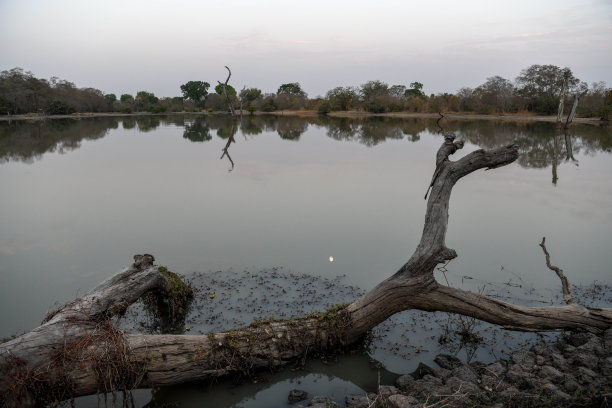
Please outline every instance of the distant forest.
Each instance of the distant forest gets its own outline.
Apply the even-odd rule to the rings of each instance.
[[[443,112],[465,112],[483,114],[498,114],[531,112],[540,115],[557,114],[561,100],[566,115],[575,99],[579,99],[577,114],[584,117],[598,117],[609,121],[612,110],[612,89],[607,87],[605,82],[594,82],[591,86],[575,77],[570,68],[562,68],[552,65],[533,65],[521,71],[513,81],[497,76],[490,77],[482,84],[475,88],[463,87],[455,93],[442,93],[427,95],[423,92],[423,84],[415,81],[407,85],[391,85],[379,80],[369,81],[359,86],[337,87],[328,91],[324,97],[309,98],[299,82],[281,84],[276,93],[265,93],[257,88],[244,88],[238,92],[230,85],[219,84],[212,89],[209,83],[204,81],[190,81],[180,86],[182,97],[159,97],[148,91],[140,91],[135,94],[107,94],[95,88],[78,88],[74,83],[54,77],[47,79],[37,78],[30,72],[17,68],[0,72],[0,115],[8,115],[32,113],[51,115],[68,114],[78,112],[147,112],[160,113],[164,112],[227,111],[229,101],[236,110],[271,112],[279,110],[313,110],[323,114],[335,111],[361,111],[373,113],[402,112],[430,113]]]

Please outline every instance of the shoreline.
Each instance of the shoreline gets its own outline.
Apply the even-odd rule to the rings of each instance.
[[[102,117],[134,117],[149,116],[172,115],[200,115],[205,116],[209,115],[228,114],[225,112],[169,112],[161,113],[139,112],[135,113],[103,112],[97,113],[88,112],[65,115],[47,115],[29,114],[5,116],[0,116],[0,122],[23,121],[35,121],[51,119],[80,119]],[[479,120],[512,121],[519,122],[523,121],[536,122],[543,122],[556,123],[556,115],[543,116],[533,115],[488,115],[461,113],[444,113],[444,119],[467,120]],[[326,116],[346,118],[360,118],[375,117],[435,119],[441,118],[438,113],[425,113],[393,112],[377,114],[367,112],[355,111],[338,111],[328,113]],[[315,111],[299,110],[301,111],[294,111],[256,112],[254,115],[299,116],[318,116],[319,114]],[[589,124],[594,125],[609,125],[610,121],[603,121],[597,118],[584,118],[578,117],[573,119],[573,123]],[[249,116],[248,113],[243,116]]]
[[[479,362],[464,363],[456,357],[448,354],[440,354],[435,358],[436,368],[422,363],[413,373],[398,376],[394,385],[379,385],[376,393],[346,395],[344,405],[325,395],[312,396],[299,389],[292,390],[288,397],[290,403],[301,402],[293,407],[327,407],[366,408],[370,407],[413,408],[425,408],[439,405],[447,407],[513,407],[606,406],[612,390],[612,328],[598,335],[584,332],[563,332],[555,343],[539,342],[528,349],[518,349],[512,352],[508,359],[500,359],[487,365]]]

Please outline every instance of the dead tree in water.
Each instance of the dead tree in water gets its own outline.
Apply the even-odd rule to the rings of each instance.
[[[231,99],[227,91],[228,82],[231,76],[231,70],[226,65],[225,67],[228,71],[228,76],[225,81],[225,83],[221,83],[220,81],[217,81],[218,83],[221,87],[227,103],[229,109],[232,116],[236,115]]]
[[[564,306],[528,307],[511,304],[479,294],[442,285],[435,280],[433,272],[437,265],[457,257],[457,253],[445,244],[451,190],[457,181],[479,169],[492,169],[512,163],[518,156],[517,146],[510,145],[488,150],[477,150],[456,161],[451,161],[448,157],[464,146],[448,134],[436,155],[436,169],[429,196],[421,240],[411,258],[395,273],[352,304],[290,320],[256,322],[248,327],[209,335],[152,335],[123,333],[112,326],[111,319],[144,294],[154,291],[159,295],[179,299],[189,294],[185,288],[177,296],[172,294],[180,284],[162,268],[155,266],[151,255],[137,256],[134,265],[110,278],[79,299],[67,305],[45,320],[41,326],[0,346],[0,405],[12,406],[39,405],[86,394],[170,385],[234,374],[245,375],[262,368],[273,369],[306,358],[314,353],[325,353],[342,346],[359,342],[368,331],[394,314],[409,309],[451,312],[473,317],[513,330],[536,331],[564,329],[600,332],[612,326],[612,309],[588,308],[569,301]]]

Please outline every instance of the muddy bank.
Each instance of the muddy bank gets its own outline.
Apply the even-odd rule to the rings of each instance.
[[[438,355],[435,359],[436,366],[421,364],[413,373],[400,376],[393,385],[379,385],[377,393],[346,395],[344,406],[348,408],[382,407],[409,408],[441,406],[452,407],[509,407],[608,406],[612,391],[612,328],[598,336],[587,333],[563,333],[554,344],[541,342],[528,349],[513,351],[508,359],[501,359],[489,364],[474,362],[465,365],[456,357],[445,354]],[[297,407],[338,407],[343,406],[322,395],[310,398],[298,389],[288,395],[289,402],[295,402]]]

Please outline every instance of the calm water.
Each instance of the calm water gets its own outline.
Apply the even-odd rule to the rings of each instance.
[[[69,301],[130,263],[135,253],[153,253],[158,262],[181,274],[250,271],[281,267],[290,272],[331,278],[345,274],[344,284],[368,289],[397,270],[411,255],[421,234],[425,207],[423,198],[434,169],[435,152],[443,140],[435,121],[382,118],[359,119],[247,116],[234,124],[228,117],[140,117],[0,123],[0,277],[0,337],[35,328],[53,303]],[[539,243],[545,235],[553,263],[562,267],[573,284],[612,283],[612,182],[612,129],[577,125],[566,134],[556,131],[553,124],[476,121],[442,121],[443,131],[453,131],[467,143],[458,157],[476,149],[518,143],[521,155],[517,162],[503,168],[475,173],[457,183],[451,201],[447,245],[460,254],[438,278],[459,287],[500,291],[520,285],[541,293],[558,293],[559,279],[545,267]],[[316,388],[355,392],[367,388],[356,379],[314,368],[312,376],[300,380]],[[244,392],[218,406],[263,404],[267,394],[277,394],[274,387]],[[408,372],[418,359],[400,361],[374,353],[393,372]],[[273,381],[296,389],[296,375]],[[204,391],[178,388],[182,396]],[[146,402],[151,396],[145,393],[139,400]]]

